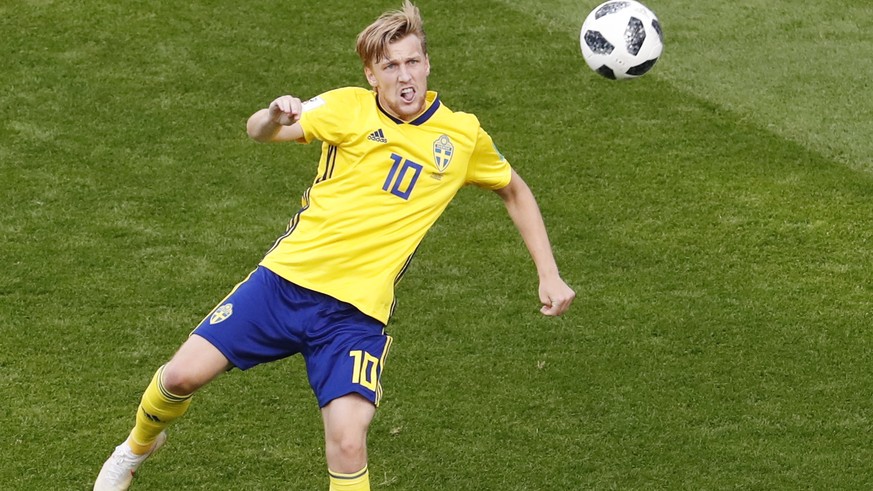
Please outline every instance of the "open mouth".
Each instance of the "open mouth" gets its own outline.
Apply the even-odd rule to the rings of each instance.
[[[405,88],[400,91],[400,95],[401,99],[407,103],[411,103],[415,97],[415,90],[412,88]]]

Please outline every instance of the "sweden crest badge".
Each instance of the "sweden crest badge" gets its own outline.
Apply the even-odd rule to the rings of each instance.
[[[439,172],[442,173],[447,169],[451,161],[454,150],[454,147],[450,139],[447,135],[441,135],[438,139],[434,141],[433,147],[434,157],[434,161]]]
[[[215,310],[211,316],[209,322],[211,325],[217,324],[225,320],[230,317],[233,313],[233,305],[229,303],[222,305]]]

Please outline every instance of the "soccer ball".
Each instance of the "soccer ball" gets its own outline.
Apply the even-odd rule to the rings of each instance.
[[[628,79],[640,77],[651,69],[660,57],[663,47],[663,36],[661,26],[655,14],[641,3],[631,0],[615,0],[606,2],[593,9],[583,23],[580,35],[580,44],[584,59],[590,68],[599,74],[610,79]]]

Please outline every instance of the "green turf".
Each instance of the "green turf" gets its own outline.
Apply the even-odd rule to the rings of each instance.
[[[474,189],[463,190],[428,237],[399,289],[400,302],[390,331],[396,338],[384,377],[386,397],[370,433],[370,461],[373,490],[773,490],[870,489],[873,336],[869,332],[873,300],[871,130],[869,6],[841,1],[648,2],[661,17],[668,43],[663,58],[645,78],[622,84],[601,79],[584,67],[578,47],[578,27],[591,5],[573,1],[420,0],[430,38],[431,84],[450,108],[475,113],[538,196],[564,275],[580,294],[572,312],[559,320],[537,314],[536,274],[497,197]],[[88,489],[104,458],[129,430],[137,400],[156,367],[168,358],[202,316],[251,270],[286,224],[314,173],[317,146],[255,145],[244,136],[245,119],[286,91],[306,98],[326,89],[364,82],[353,48],[354,37],[368,20],[400,2],[150,2],[12,1],[0,5],[2,60],[0,102],[0,250],[5,272],[0,278],[0,490]],[[168,446],[140,471],[133,489],[326,489],[320,419],[298,358],[222,377],[198,395],[189,413],[173,427]]]

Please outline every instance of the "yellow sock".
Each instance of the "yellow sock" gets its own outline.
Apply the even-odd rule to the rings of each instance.
[[[329,470],[330,484],[329,491],[370,491],[368,468],[365,466],[362,470],[351,474],[345,474],[334,472]]]
[[[164,367],[162,366],[157,371],[143,395],[136,417],[136,424],[127,441],[134,453],[144,454],[150,450],[159,434],[174,420],[183,415],[187,410],[191,402],[191,395],[181,396],[173,394],[164,389],[161,379]]]

